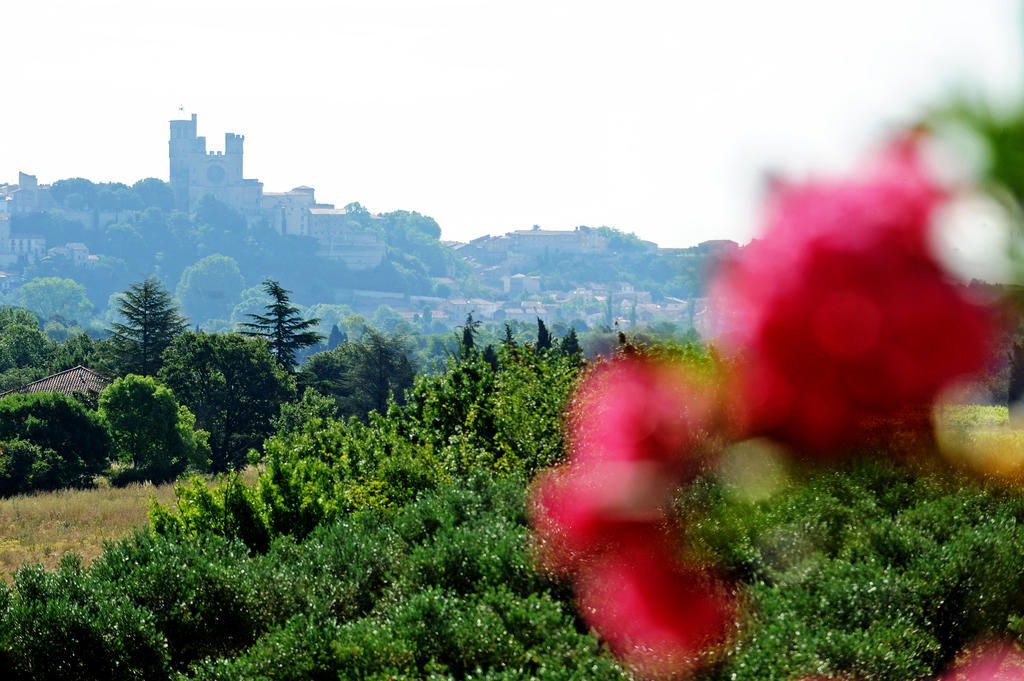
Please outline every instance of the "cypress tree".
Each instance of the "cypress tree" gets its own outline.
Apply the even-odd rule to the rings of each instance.
[[[332,350],[342,343],[347,341],[347,334],[341,331],[337,324],[333,324],[328,340],[328,350]]]
[[[511,348],[516,347],[516,344],[511,326],[507,321],[504,326],[504,337],[502,342],[504,346]]]
[[[473,320],[472,313],[469,313],[462,328],[461,344],[462,354],[465,357],[471,354],[475,346],[475,338],[478,332],[478,328],[482,322]]]
[[[119,372],[123,374],[155,375],[161,365],[161,354],[175,338],[184,332],[188,325],[187,319],[182,316],[171,295],[156,278],[151,276],[141,283],[134,283],[123,293],[117,309],[124,322],[115,322],[109,332]]]
[[[570,331],[562,340],[560,346],[560,353],[569,357],[582,357],[582,351],[575,328],[570,327]]]
[[[499,358],[493,345],[489,344],[485,348],[482,354],[482,359],[491,366],[492,370],[497,371],[499,364]]]
[[[546,349],[552,349],[552,338],[543,321],[538,316],[537,321],[538,326],[537,345],[537,350]]]

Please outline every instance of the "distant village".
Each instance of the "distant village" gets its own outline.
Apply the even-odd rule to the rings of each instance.
[[[455,276],[454,265],[446,277],[433,277],[433,295],[414,295],[363,289],[338,290],[332,303],[348,303],[355,311],[368,314],[385,304],[410,321],[425,315],[453,326],[462,323],[468,314],[481,321],[522,320],[582,320],[589,328],[610,323],[623,327],[667,320],[699,331],[711,321],[706,298],[698,296],[688,297],[657,296],[625,281],[599,283],[581,282],[567,290],[545,288],[536,266],[538,259],[585,257],[597,263],[614,261],[617,254],[607,235],[597,228],[581,226],[570,230],[518,229],[499,236],[482,236],[467,243],[448,241],[440,242],[471,268],[474,285],[468,291]],[[243,136],[227,132],[223,152],[207,151],[206,138],[198,135],[197,115],[170,121],[169,156],[169,180],[176,210],[191,214],[204,196],[210,195],[239,212],[251,226],[261,223],[281,234],[314,237],[318,256],[338,263],[350,271],[366,271],[378,267],[386,257],[386,245],[378,234],[354,227],[345,209],[316,201],[314,188],[302,185],[285,192],[265,192],[261,181],[243,177]],[[64,255],[74,268],[92,268],[100,258],[82,242],[48,243],[42,235],[12,231],[12,217],[52,210],[95,231],[132,217],[131,210],[79,210],[57,203],[36,176],[21,172],[15,185],[0,183],[0,291],[19,286],[24,265],[45,256]],[[653,255],[671,257],[693,251],[714,260],[727,255],[739,246],[731,241],[709,241],[691,249],[667,249],[633,238],[632,247]]]

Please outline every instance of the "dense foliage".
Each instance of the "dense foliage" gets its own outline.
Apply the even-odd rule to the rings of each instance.
[[[86,408],[78,401],[58,393],[9,394],[0,401],[0,442],[20,440],[33,443],[42,453],[29,467],[29,472],[20,472],[24,469],[23,445],[9,444],[0,456],[0,465],[9,476],[3,483],[10,491],[47,490],[91,485],[93,477],[106,467],[110,449],[110,438],[102,420],[97,413]]]
[[[162,355],[163,365],[159,373],[160,381],[169,387],[180,402],[195,415],[198,426],[209,433],[213,470],[218,472],[241,466],[249,449],[258,445],[270,432],[269,423],[284,401],[292,396],[294,387],[288,375],[271,354],[265,342],[235,334],[222,335],[190,332],[176,338]]]
[[[752,502],[736,486],[708,479],[692,487],[681,505],[690,516],[691,540],[741,579],[751,607],[731,654],[701,678],[712,680],[786,680],[806,675],[907,680],[926,678],[945,667],[962,648],[981,635],[1018,636],[1024,632],[1024,578],[1019,565],[1024,546],[1024,499],[1017,493],[979,486],[966,480],[863,460],[840,470],[816,473],[766,501]]]
[[[626,679],[631,677],[576,616],[569,588],[536,571],[527,521],[526,485],[539,471],[563,458],[562,413],[579,373],[577,357],[512,343],[499,346],[496,369],[474,350],[432,374],[418,375],[404,402],[359,419],[337,420],[334,401],[312,390],[282,411],[264,448],[264,469],[252,488],[229,476],[211,486],[200,478],[180,486],[175,509],[154,508],[151,526],[110,546],[88,569],[69,559],[54,573],[26,565],[0,593],[0,659],[10,678],[219,679]],[[813,673],[858,678],[916,679],[935,674],[980,632],[1016,637],[1024,631],[1024,589],[1016,562],[1024,547],[1024,502],[1019,495],[970,480],[884,463],[855,462],[839,472],[790,468],[758,480],[774,491],[754,497],[729,476],[704,474],[679,497],[675,513],[689,528],[690,551],[729,570],[749,607],[728,653],[704,668],[702,679],[786,679]],[[711,367],[714,360],[692,348],[667,354],[697,367]],[[30,461],[39,446],[10,438],[11,461]],[[261,343],[239,338],[225,342],[263,348]],[[202,334],[189,334],[188,344],[200,343]]]
[[[211,453],[205,431],[195,432],[195,417],[186,407],[180,406],[169,389],[156,383],[154,378],[131,374],[115,380],[100,396],[98,412],[105,422],[113,440],[115,458],[127,469],[114,472],[112,482],[147,480],[159,483],[175,479],[187,470],[199,472],[209,470]]]

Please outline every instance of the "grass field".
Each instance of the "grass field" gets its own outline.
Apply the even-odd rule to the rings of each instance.
[[[83,490],[65,490],[0,499],[0,573],[5,581],[10,581],[15,570],[25,562],[37,562],[52,568],[65,553],[77,553],[88,563],[101,554],[104,541],[121,538],[146,522],[151,497],[166,505],[174,500],[174,484],[156,486],[148,484],[114,488],[109,487]],[[243,481],[251,484],[257,476],[254,468],[243,472]]]

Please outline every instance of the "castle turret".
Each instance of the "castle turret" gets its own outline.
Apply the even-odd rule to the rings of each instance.
[[[262,193],[262,184],[255,180],[243,178],[243,148],[244,136],[231,133],[225,134],[225,147],[223,152],[206,152],[206,138],[197,135],[197,115],[192,113],[190,120],[170,120],[169,156],[170,160],[170,181],[175,200],[175,208],[184,211],[192,211],[201,199],[208,194],[238,210],[251,222],[259,218]]]
[[[205,138],[197,138],[197,114],[192,114],[190,120],[170,120],[170,133],[169,148],[170,170],[169,178],[174,197],[174,207],[179,210],[189,211],[189,199],[190,171],[194,165],[195,156],[205,156]]]

